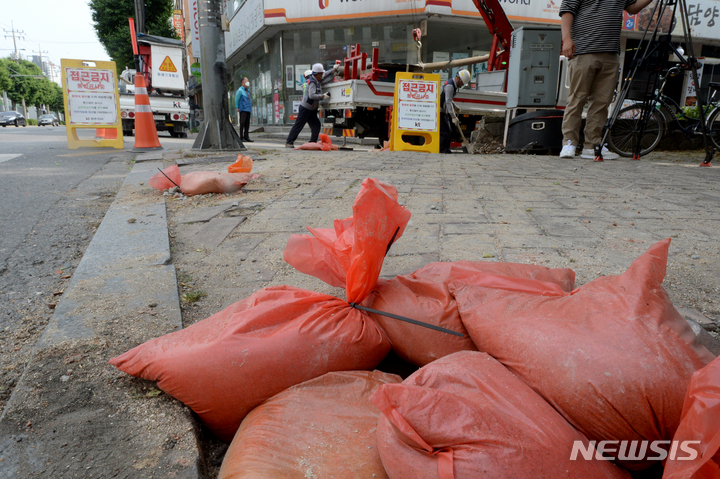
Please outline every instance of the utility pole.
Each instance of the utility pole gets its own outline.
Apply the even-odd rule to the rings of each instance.
[[[225,52],[224,38],[221,26],[221,0],[198,0],[199,37],[200,41],[200,56],[203,96],[203,109],[205,113],[205,119],[192,148],[197,149],[242,150],[246,149],[240,137],[230,122],[227,95]]]
[[[135,8],[135,21],[137,33],[145,33],[145,11],[144,0],[134,0]]]
[[[16,31],[14,28],[14,22],[11,22],[11,30],[14,44],[15,56],[16,63],[19,65],[20,61],[17,45],[16,35]],[[27,110],[24,97],[23,99],[22,97],[23,114],[27,119]],[[21,39],[24,39],[24,31],[17,31],[18,35]],[[9,35],[4,35],[6,39]],[[7,30],[3,30],[6,32],[7,34]]]
[[[41,72],[47,79],[47,75],[48,76],[44,69],[43,65],[42,56],[43,53],[48,53],[48,51],[42,51],[41,48],[40,44],[37,46],[39,47],[39,51],[34,51],[33,49],[33,53],[38,53],[40,60],[39,60]]]
[[[11,22],[11,31],[10,31],[12,35],[14,45],[15,57],[16,63],[19,64],[19,57],[17,45],[16,32],[18,35],[18,37],[24,40],[24,31],[16,31],[14,28],[14,24],[15,23]],[[5,33],[8,33],[8,31],[4,29],[3,29]],[[5,35],[5,38],[8,38],[9,35]]]

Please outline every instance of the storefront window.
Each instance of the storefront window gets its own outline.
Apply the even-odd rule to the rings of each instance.
[[[424,56],[421,61],[428,63],[454,60],[489,54],[492,43],[492,37],[489,32],[480,25],[475,26],[447,23],[435,21],[429,21],[427,34],[423,39],[423,46],[428,49],[423,51]],[[477,73],[487,71],[487,62],[466,67],[472,76],[471,83],[473,88]],[[446,81],[450,76],[454,76],[461,67],[456,67],[452,71],[446,70],[440,71],[442,82]]]
[[[342,61],[348,54],[348,49],[359,43],[362,52],[368,53],[368,66],[370,62],[373,48],[379,48],[379,62],[384,63],[417,63],[417,47],[412,38],[412,26],[408,24],[373,25],[293,31],[285,32],[283,36],[283,57],[285,65],[284,84],[288,93],[285,104],[285,120],[291,122],[296,118],[298,105],[302,98],[304,81],[303,72],[311,68],[314,63],[322,63],[325,69],[331,68],[338,60]]]
[[[250,91],[252,106],[251,125],[278,125],[283,123],[285,115],[285,89],[283,81],[281,54],[281,35],[279,34],[266,41],[268,53],[265,52],[265,45],[261,46],[254,51],[244,60],[237,65],[233,73],[233,84],[235,92],[240,87],[242,78],[247,77],[250,82]]]

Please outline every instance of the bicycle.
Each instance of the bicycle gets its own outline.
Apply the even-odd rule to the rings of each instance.
[[[678,103],[663,93],[664,88],[668,77],[689,69],[688,67],[675,66],[662,72],[659,78],[660,85],[658,89],[654,90],[650,99],[646,101],[637,101],[633,104],[623,108],[619,111],[617,117],[610,130],[608,137],[608,146],[615,152],[624,157],[632,157],[636,150],[636,145],[640,144],[640,156],[646,155],[656,148],[672,122],[677,130],[681,130],[688,140],[695,135],[703,135],[700,118],[688,117]],[[708,99],[701,113],[706,119],[706,131],[715,148],[720,150],[720,94],[720,83],[711,81],[708,85]],[[686,121],[688,126],[683,126],[681,120]]]

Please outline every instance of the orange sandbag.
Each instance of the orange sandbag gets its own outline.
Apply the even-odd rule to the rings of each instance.
[[[179,168],[177,165],[173,165],[152,176],[147,182],[154,188],[160,190],[164,190],[181,185],[181,176]]]
[[[322,150],[322,144],[320,143],[307,143],[294,147],[295,150],[314,150],[318,151]]]
[[[567,294],[538,281],[524,280],[522,284],[506,285],[506,277],[486,275],[483,287],[476,278],[473,285],[451,283],[450,290],[456,299],[462,320],[477,348],[492,355],[542,396],[591,440],[651,441],[672,439],[680,421],[683,399],[693,372],[710,362],[714,356],[698,343],[692,330],[675,308],[661,284],[665,275],[669,243],[669,238],[652,246],[621,275],[598,278]],[[639,471],[652,465],[652,461],[644,459],[623,461],[623,467]]]
[[[332,140],[329,135],[328,135],[324,133],[320,133],[318,139],[319,137],[319,142],[323,143],[324,144],[332,144]]]
[[[384,384],[371,396],[371,400],[382,413],[378,426],[377,440],[383,465],[390,479],[540,478],[629,479],[631,475],[606,460],[570,460],[575,441],[589,448],[588,439],[574,428],[543,399],[488,354],[477,352],[459,352],[435,361],[412,374],[401,384]]]
[[[316,142],[318,143],[306,143],[295,147],[294,149],[299,150],[306,150],[325,151],[338,150],[338,146],[325,143]]]
[[[376,434],[379,412],[368,398],[380,385],[401,382],[401,377],[377,371],[350,371],[329,373],[283,391],[256,408],[245,418],[225,455],[218,479],[283,478],[387,478],[378,451]]]
[[[374,287],[379,276],[384,258],[390,244],[401,237],[410,218],[410,212],[398,203],[398,193],[395,187],[375,179],[364,179],[353,206],[353,216],[343,220],[335,220],[333,229],[307,228],[314,237],[306,235],[293,235],[289,238],[284,254],[284,260],[299,271],[316,277],[333,286],[340,287],[347,285],[347,301],[359,303],[367,296]]]
[[[149,341],[113,359],[109,362],[128,374],[157,382],[159,388],[192,408],[209,428],[222,440],[229,442],[246,414],[265,400],[288,388],[331,371],[374,369],[389,352],[390,347],[381,330],[367,315],[335,297],[287,286],[263,288],[251,296],[187,328]]]
[[[251,173],[253,165],[253,161],[251,157],[239,154],[236,162],[229,166],[228,167],[228,173]]]
[[[444,333],[432,331],[401,321],[372,313],[371,315],[385,331],[394,351],[403,359],[418,366],[423,366],[441,357],[463,350],[477,350],[461,321],[456,302],[448,288],[450,281],[462,281],[471,285],[479,273],[492,273],[511,277],[510,282],[518,282],[522,279],[533,279],[558,285],[562,291],[572,291],[575,275],[571,269],[551,269],[535,265],[495,262],[460,262],[431,263],[414,273],[380,281],[363,305],[377,310],[411,318],[464,334],[463,338]]]
[[[675,459],[669,458],[665,465],[663,479],[715,479],[720,478],[720,358],[716,358],[707,366],[693,374],[684,402],[681,421],[673,440],[679,443],[679,451]],[[682,445],[684,441],[697,441],[693,444],[687,443],[684,448]],[[694,450],[695,454],[688,453],[689,447]],[[691,454],[696,458],[691,459]]]
[[[334,297],[286,286],[277,286],[264,289],[216,314],[180,331],[149,341],[114,359],[110,363],[129,374],[156,381],[161,389],[191,407],[219,438],[230,442],[241,421],[250,410],[284,389],[332,371],[374,369],[389,352],[390,346],[381,329],[367,314]],[[397,192],[391,186],[369,179],[364,181],[353,206],[353,216],[343,222],[352,225],[354,237],[352,250],[347,252],[347,263],[343,263],[347,301],[361,302],[376,283],[388,243],[404,229],[410,215],[397,201]]]
[[[196,171],[188,173],[182,177],[182,181],[180,185],[182,193],[187,196],[212,193],[229,193],[237,191],[243,187],[251,180],[259,177],[259,175],[247,173],[230,173],[207,171]]]

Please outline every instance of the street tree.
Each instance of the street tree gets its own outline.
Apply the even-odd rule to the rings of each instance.
[[[39,88],[40,84],[35,76],[41,75],[40,68],[31,62],[24,60],[20,60],[17,63],[9,59],[3,59],[4,67],[8,70],[11,81],[9,87],[6,91],[9,98],[16,104],[23,101],[33,104]]]
[[[108,54],[115,63],[119,74],[125,67],[134,68],[134,60],[128,18],[135,18],[134,0],[90,0],[89,5],[91,9],[94,27],[99,39]],[[144,0],[145,10],[145,33],[162,37],[177,38],[171,23],[175,0]]]
[[[5,59],[0,59],[0,91],[7,91],[11,86],[11,80],[10,73],[5,64]]]

